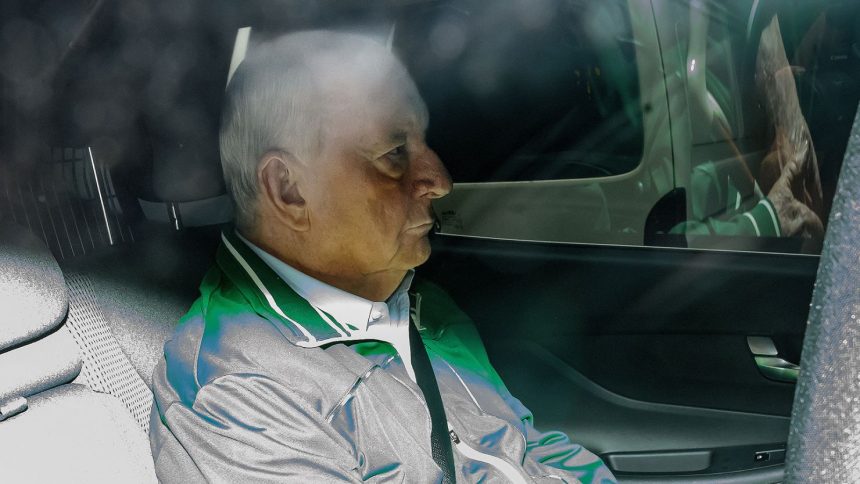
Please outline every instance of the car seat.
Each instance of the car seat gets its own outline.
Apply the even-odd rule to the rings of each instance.
[[[81,375],[90,383],[111,372],[123,373],[123,366],[105,338],[104,328],[86,321],[86,304],[69,310],[69,292],[57,262],[45,245],[26,228],[0,220],[0,304],[4,310],[0,320],[0,466],[4,482],[156,482],[155,474],[146,435],[136,423],[121,399],[74,382]],[[140,387],[130,384],[122,389],[134,398],[140,398]],[[95,361],[104,362],[100,367],[91,365]]]

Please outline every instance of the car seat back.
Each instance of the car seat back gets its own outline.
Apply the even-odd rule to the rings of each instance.
[[[43,243],[21,226],[0,221],[0,302],[4,310],[0,313],[0,466],[3,482],[156,482],[154,468],[146,436],[119,399],[72,382],[79,374],[83,365],[79,348],[67,322],[68,296],[64,278],[54,258]]]

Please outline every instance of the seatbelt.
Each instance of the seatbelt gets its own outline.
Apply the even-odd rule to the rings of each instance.
[[[410,321],[409,328],[409,334],[411,353],[411,361],[417,384],[424,395],[429,411],[431,419],[431,446],[433,459],[443,471],[445,475],[442,483],[449,484],[455,483],[453,452],[447,426],[447,420],[437,382],[426,349],[414,323]]]

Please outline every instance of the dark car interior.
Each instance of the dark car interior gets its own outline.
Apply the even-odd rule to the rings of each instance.
[[[62,475],[72,481],[153,482],[147,435],[152,397],[148,386],[162,347],[197,294],[197,286],[211,262],[229,212],[217,149],[219,111],[237,28],[250,25],[263,36],[305,28],[397,25],[395,49],[419,66],[420,35],[435,15],[465,23],[464,4],[480,14],[480,2],[379,1],[142,2],[46,1],[3,3],[0,37],[0,128],[0,436],[0,468],[38,481]],[[757,355],[798,363],[818,264],[818,256],[729,251],[513,241],[434,235],[432,257],[418,274],[444,287],[477,324],[492,361],[510,389],[534,413],[537,428],[561,430],[602,457],[623,482],[780,482],[795,388],[793,382],[765,376],[757,364]],[[523,145],[565,143],[562,137],[539,137],[548,122],[575,130],[583,117],[600,117],[604,102],[622,105],[629,86],[619,86],[577,116],[564,118],[571,106],[551,103],[540,114],[516,103],[512,92],[528,87],[529,78],[504,77],[510,84],[482,104],[457,89],[445,91],[433,83],[445,78],[444,67],[413,72],[431,110],[429,144],[457,164],[453,181],[472,181],[498,158],[516,160],[489,177],[496,180],[540,179],[542,167],[515,155]],[[627,148],[642,141],[623,131],[593,135],[615,148],[561,169],[591,177],[628,171]],[[552,31],[508,50],[509,70],[541,42],[558,42],[559,32]],[[845,89],[823,60],[817,82],[801,86],[802,93]],[[490,138],[513,119],[522,119],[524,128],[484,151],[473,140]],[[474,119],[446,109],[446,102],[493,122],[467,129]],[[841,159],[838,147],[822,142],[823,160]],[[560,43],[556,56],[576,55],[577,45]],[[47,456],[60,456],[50,466],[38,465]],[[828,175],[834,183],[838,172],[830,160]],[[844,106],[827,104],[823,109],[839,112]]]

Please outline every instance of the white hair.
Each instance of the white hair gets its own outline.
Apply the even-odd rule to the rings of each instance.
[[[226,185],[235,205],[237,227],[249,229],[254,225],[258,193],[257,166],[262,156],[271,151],[282,151],[298,159],[310,161],[319,156],[324,142],[325,96],[320,90],[317,73],[313,68],[320,56],[328,55],[345,65],[358,49],[385,49],[381,45],[369,38],[358,35],[328,31],[306,31],[286,35],[272,41],[258,45],[238,67],[227,88],[220,132],[220,153]]]

